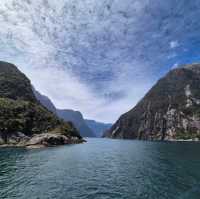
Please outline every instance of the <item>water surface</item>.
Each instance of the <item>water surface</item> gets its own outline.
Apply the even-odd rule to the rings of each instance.
[[[200,143],[191,143],[187,142],[181,143],[171,143],[151,142],[98,139],[89,139],[85,144],[65,146],[52,148],[28,150],[24,149],[0,149],[0,198],[5,199],[78,199],[148,199],[200,199]]]

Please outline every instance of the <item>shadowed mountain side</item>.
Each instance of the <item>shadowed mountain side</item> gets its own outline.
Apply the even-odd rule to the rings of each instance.
[[[53,103],[51,101],[47,96],[43,95],[33,88],[33,93],[34,91],[35,96],[40,102],[43,106],[45,106],[47,109],[55,114],[57,114],[57,110]]]
[[[200,139],[200,64],[192,64],[190,65],[185,65],[171,71],[164,77],[160,79],[146,95],[133,109],[121,116],[117,122],[103,136],[112,138],[133,139],[158,140],[190,139]]]
[[[68,121],[72,122],[83,137],[96,137],[94,133],[92,131],[87,125],[81,113],[77,111],[69,110],[61,110],[57,109],[53,103],[47,96],[43,95],[39,92],[37,91],[33,88],[34,93],[36,97],[43,105],[44,106],[50,111],[56,114],[57,114],[57,116],[66,121]]]
[[[89,128],[84,119],[82,115],[79,111],[67,110],[61,110],[57,109],[57,112],[58,116],[66,121],[71,121],[81,133],[81,136],[86,137],[96,137],[92,130]]]
[[[109,129],[112,125],[113,124],[109,124],[95,121],[96,120],[91,120],[85,119],[85,121],[89,127],[91,129],[92,129],[96,136],[97,137],[102,137],[104,132]]]

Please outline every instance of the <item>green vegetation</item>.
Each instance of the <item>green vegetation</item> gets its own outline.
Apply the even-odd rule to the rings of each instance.
[[[2,97],[14,99],[19,99],[26,100],[30,101],[35,102],[37,101],[32,90],[31,84],[29,79],[22,73],[13,65],[8,63],[2,62],[0,62],[0,97]]]
[[[40,105],[35,103],[22,100],[14,100],[7,98],[0,98],[0,131],[5,134],[7,134],[15,132],[21,132],[29,136],[36,134],[48,132],[60,133],[65,134],[70,136],[72,135],[76,136],[79,134],[77,133],[72,124],[63,122],[65,121],[60,120],[52,113],[47,110],[47,109]]]
[[[198,138],[200,141],[200,134],[198,134],[194,132],[195,133],[190,132],[184,133],[186,132],[177,132],[176,135],[176,139],[181,140],[186,140]]]
[[[53,113],[49,111],[44,107],[40,103],[35,97],[32,88],[30,81],[25,75],[18,70],[16,66],[5,62],[0,62],[0,136],[6,140],[11,135],[20,132],[27,136],[31,136],[35,134],[48,133],[56,133],[65,135],[70,137],[71,136],[81,138],[78,132],[74,127],[72,123],[65,122],[61,120]]]

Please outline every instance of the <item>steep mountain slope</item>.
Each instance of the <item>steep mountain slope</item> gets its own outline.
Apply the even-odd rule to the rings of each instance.
[[[36,97],[40,102],[43,106],[44,106],[50,111],[54,113],[60,118],[66,121],[68,121],[72,122],[79,132],[82,137],[96,137],[92,130],[90,129],[84,120],[84,119],[81,113],[80,112],[67,109],[65,110],[59,110],[55,107],[53,103],[47,96],[43,95],[37,91],[33,88],[34,93]]]
[[[200,64],[193,64],[180,67],[169,72],[164,78],[160,79],[157,83],[146,95],[133,109],[121,116],[117,122],[112,126],[110,130],[106,132],[104,136],[113,138],[136,139],[159,140],[186,139],[196,139],[200,138]]]
[[[83,116],[82,115],[79,111],[67,110],[59,110],[58,108],[57,112],[58,116],[66,121],[71,121],[79,131],[81,135],[81,136],[86,137],[96,137],[92,130],[89,128],[84,120]]]
[[[57,110],[53,103],[52,102],[47,96],[43,95],[39,92],[33,88],[33,91],[35,96],[40,103],[50,111],[54,113],[55,114],[57,114]]]
[[[22,73],[17,69],[17,67],[9,63],[4,62],[0,61],[0,97],[5,98],[10,98],[14,100],[18,99],[21,100],[26,100],[37,103],[36,102],[36,99],[32,91],[32,89],[30,86],[30,80]]]
[[[74,138],[81,141],[81,137],[78,132],[71,123],[68,123],[61,120],[54,114],[41,105],[39,101],[35,98],[30,81],[26,76],[17,69],[17,67],[11,64],[3,62],[0,62],[0,144],[25,145],[51,145],[64,144],[68,142],[72,143]],[[40,139],[36,139],[33,143],[34,136],[38,135],[42,135],[46,133],[49,136],[40,136]]]
[[[96,136],[97,137],[102,137],[103,133],[107,130],[113,125],[111,124],[103,123],[92,120],[85,119],[86,124],[88,125],[91,130],[92,128],[92,130]]]

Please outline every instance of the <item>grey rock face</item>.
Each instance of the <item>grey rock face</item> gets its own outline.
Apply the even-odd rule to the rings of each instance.
[[[70,109],[61,110],[57,109],[57,115],[65,121],[69,121],[72,122],[80,133],[82,137],[96,137],[92,130],[88,126],[85,121],[82,114],[78,111],[68,110]]]
[[[41,147],[46,146],[44,147],[58,146],[58,145],[73,144],[81,143],[84,141],[82,140],[81,140],[76,137],[68,137],[64,135],[58,134],[52,134],[50,133],[46,134],[46,133],[44,134],[36,135],[31,138],[26,144],[27,147],[29,148],[34,147],[34,148],[38,146]]]
[[[16,132],[18,133],[13,133],[6,137],[6,140],[5,138],[1,133],[0,136],[0,145],[3,146],[12,146],[21,147],[34,148],[49,147],[61,145],[70,144],[76,144],[86,142],[82,139],[80,139],[77,137],[67,136],[62,134],[54,133],[46,133],[30,136],[32,137],[29,137],[20,132]]]
[[[200,64],[192,64],[194,65],[189,65],[170,71],[164,78],[160,79],[157,83],[146,95],[133,109],[121,116],[117,122],[112,126],[110,130],[105,133],[105,137],[115,138],[134,139],[157,140],[191,139],[196,139],[200,138]]]
[[[0,145],[20,146],[25,145],[25,143],[31,138],[27,136],[21,132],[14,132],[16,133],[12,133],[5,135],[3,134],[5,133],[0,133]]]

